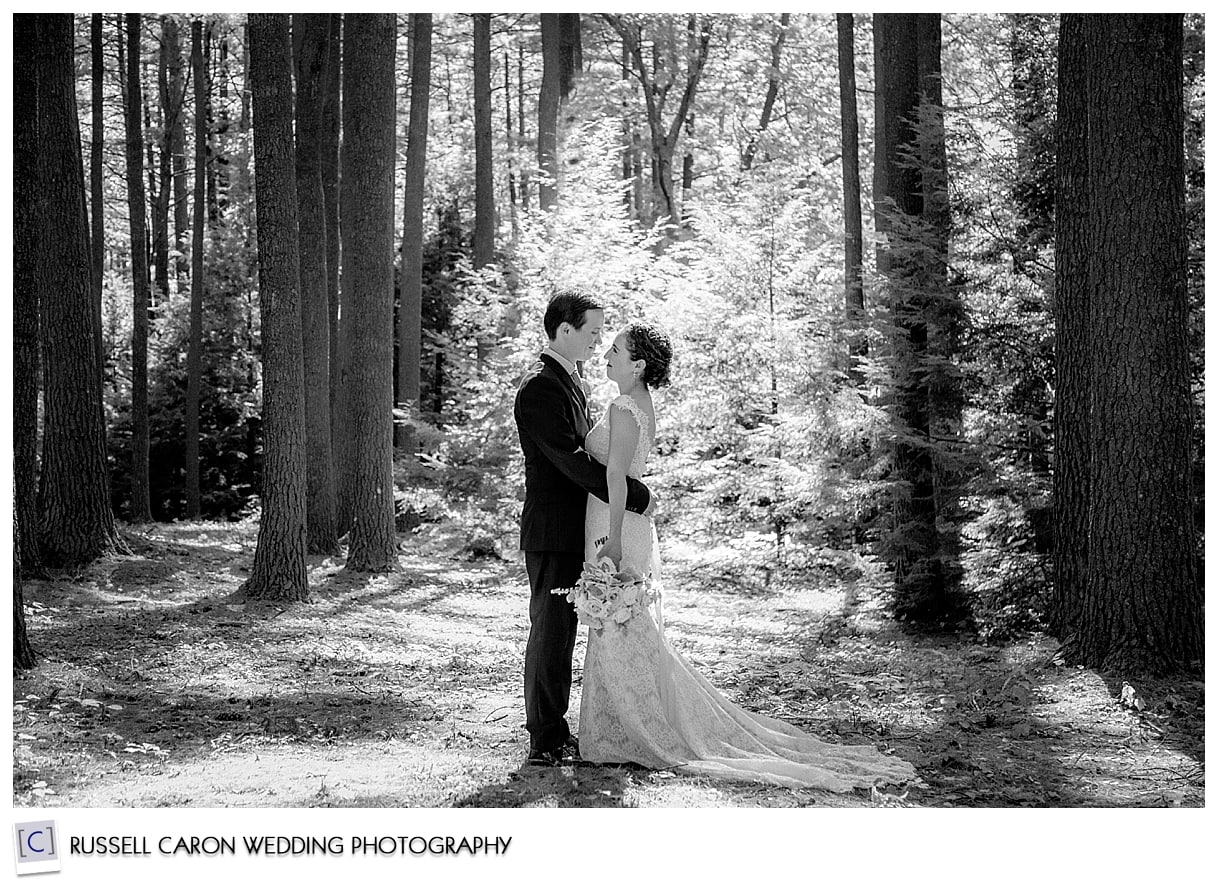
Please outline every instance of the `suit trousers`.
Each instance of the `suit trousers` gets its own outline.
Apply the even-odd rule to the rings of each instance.
[[[549,751],[561,746],[571,734],[565,715],[568,709],[572,679],[572,658],[576,639],[578,619],[573,607],[564,596],[551,593],[554,588],[571,588],[579,578],[583,565],[583,552],[525,552],[525,559],[531,590],[529,610],[531,626],[525,654],[525,693],[526,729],[530,734],[530,749]]]

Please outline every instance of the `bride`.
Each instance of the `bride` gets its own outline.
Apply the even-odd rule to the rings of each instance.
[[[841,791],[909,780],[916,774],[910,763],[881,754],[874,747],[840,745],[821,741],[788,724],[743,709],[726,699],[666,641],[658,590],[654,600],[641,599],[645,609],[622,624],[611,620],[599,628],[590,628],[584,667],[579,729],[579,749],[583,760],[598,763],[631,763],[723,778]],[[650,324],[632,324],[615,338],[605,357],[607,376],[617,384],[620,393],[586,437],[585,449],[608,469],[609,504],[588,495],[585,531],[585,573],[608,558],[620,573],[648,579],[654,589],[659,583],[658,543],[651,518],[625,511],[626,477],[640,478],[655,438],[655,412],[650,390],[668,384],[672,347],[667,335]]]

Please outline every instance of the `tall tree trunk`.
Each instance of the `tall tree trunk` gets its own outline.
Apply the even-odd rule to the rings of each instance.
[[[694,157],[692,151],[687,147],[682,159],[681,197],[682,226],[688,227],[692,222],[692,208],[690,204],[694,175]],[[690,113],[686,120],[685,130],[687,146],[693,138],[694,113]]]
[[[41,203],[37,271],[43,335],[44,420],[42,465],[39,476],[40,545],[44,562],[53,566],[80,566],[120,546],[111,509],[102,396],[102,377],[98,357],[100,328],[92,298],[91,261],[82,159],[74,80],[74,27],[72,14],[37,14],[36,19],[35,72],[38,101],[39,164],[36,187]]]
[[[308,481],[307,495],[308,547],[311,553],[332,554],[339,552],[339,536],[335,510],[330,432],[329,353],[330,336],[326,257],[325,203],[322,176],[321,148],[323,137],[323,89],[326,78],[327,44],[330,28],[329,14],[298,14],[292,19],[296,76],[296,164],[299,217],[300,285],[307,436]]]
[[[1088,55],[1083,15],[1062,14],[1059,31],[1056,155],[1055,270],[1054,318],[1055,330],[1055,391],[1053,495],[1054,499],[1053,529],[1054,599],[1050,618],[1053,632],[1067,642],[1075,633],[1082,610],[1086,580],[1089,532],[1087,518],[1090,505],[1091,387],[1088,330],[1091,283],[1088,231],[1091,227],[1088,144]]]
[[[221,217],[217,191],[217,167],[220,160],[217,135],[217,125],[213,116],[214,106],[209,102],[207,108],[207,119],[206,190],[207,218],[209,227],[215,227],[221,224]],[[213,58],[213,27],[220,23],[210,21],[204,31],[204,60],[207,67],[209,86],[218,81],[222,82],[222,73],[218,76],[212,75]]]
[[[398,314],[398,343],[399,347],[397,392],[398,406],[403,410],[417,412],[421,406],[423,201],[430,88],[433,23],[430,13],[411,14],[412,61],[409,129],[407,143],[401,264],[400,304]],[[399,425],[396,434],[397,445],[405,449],[412,446],[414,437],[408,426]]]
[[[526,134],[526,125],[524,77],[524,46],[521,42],[517,48],[517,74],[518,130],[517,145],[518,151],[523,151],[527,143]],[[520,191],[520,206],[523,211],[529,211],[529,184],[530,178],[529,163],[521,161]]]
[[[474,43],[474,102],[476,211],[473,247],[474,269],[480,268],[494,261],[495,206],[494,201],[494,174],[492,152],[490,65],[490,31],[491,17],[489,13],[479,13],[473,15]]]
[[[186,87],[182,61],[181,30],[176,18],[166,17],[166,37],[168,44],[168,89],[174,103],[175,112],[170,122],[170,138],[174,240],[175,260],[179,294],[185,285],[187,262],[184,258],[185,245],[191,224],[187,177],[185,122]]]
[[[543,71],[538,103],[537,154],[539,173],[539,204],[542,211],[547,211],[557,206],[558,190],[557,122],[561,97],[561,71],[562,61],[560,15],[556,13],[541,13],[540,17]]]
[[[344,42],[342,183],[343,187],[343,348],[348,354],[349,371],[344,380],[347,421],[351,434],[352,521],[347,567],[351,571],[389,571],[396,563],[392,462],[393,450],[392,412],[393,304],[393,208],[395,101],[394,69],[396,26],[393,14],[354,14],[346,16]],[[412,90],[426,95],[429,76],[418,77],[419,65],[430,61],[431,15],[415,14],[416,41]],[[408,145],[408,194],[412,174],[421,174],[422,152],[417,156],[418,169],[411,165]],[[417,135],[412,93],[411,142]],[[425,145],[423,123],[418,122],[418,137]]]
[[[1196,576],[1197,548],[1192,515],[1190,367],[1187,340],[1186,247],[1184,197],[1182,15],[1088,15],[1083,22],[1088,58],[1088,166],[1091,195],[1091,298],[1088,305],[1092,416],[1087,579],[1079,631],[1078,658],[1094,667],[1129,673],[1160,673],[1185,669],[1203,657],[1202,591]]]
[[[42,573],[39,548],[37,435],[40,358],[39,321],[41,238],[46,227],[39,182],[40,142],[39,72],[37,54],[38,27],[35,15],[19,14],[13,18],[13,284],[13,425],[14,528],[20,540],[13,546],[28,573]],[[100,41],[94,17],[95,48]],[[95,212],[100,212],[100,201],[94,201]]]
[[[927,357],[919,377],[929,409],[929,436],[935,439],[959,439],[963,431],[963,390],[957,369],[964,312],[958,289],[952,284],[949,267],[950,212],[941,61],[941,13],[925,13],[917,15],[919,99],[918,112],[918,156],[922,203],[921,230],[925,247],[920,256],[923,296],[920,306],[927,328]],[[959,588],[959,498],[961,490],[961,468],[937,449],[934,453],[933,494],[940,558],[936,568],[940,578],[935,603],[947,603],[952,607],[964,601]]]
[[[622,181],[632,181],[635,164],[635,130],[631,105],[629,84],[631,64],[629,51],[624,39],[621,45],[620,66],[621,70],[622,90],[621,112],[622,116]],[[626,190],[624,197],[629,217],[633,220],[639,219],[639,209],[633,187]]]
[[[862,276],[862,235],[861,190],[858,141],[859,131],[854,53],[853,13],[837,14],[837,34],[840,100],[841,105],[844,238],[844,288],[845,314],[848,324],[848,339],[851,379],[857,387],[862,381],[859,360],[867,355],[867,341],[862,327],[865,311]]]
[[[156,279],[157,298],[154,302],[164,306],[168,305],[170,288],[169,280],[170,272],[169,237],[172,178],[172,121],[177,112],[169,87],[169,51],[171,40],[168,34],[170,15],[161,15],[161,42],[157,58],[157,92],[160,129],[159,138],[149,138],[150,169],[149,176],[151,181],[154,164],[157,169],[157,188],[151,192],[153,265]],[[159,155],[154,154],[154,147],[159,147]],[[144,115],[148,119],[148,108]]]
[[[781,80],[780,72],[781,52],[789,27],[790,13],[782,13],[771,50],[771,63],[768,75],[768,86],[758,127],[751,137],[742,157],[741,168],[746,171],[750,169],[758,148],[759,138],[767,131],[777,97]],[[847,28],[851,39],[850,50],[850,82],[853,88],[854,77],[853,68],[853,21],[852,14],[838,14],[839,69],[844,73],[841,57],[843,42],[843,27]],[[857,115],[855,121],[857,141]]]
[[[151,521],[149,458],[150,445],[147,379],[150,287],[147,253],[146,201],[143,174],[142,92],[140,80],[140,13],[126,15],[127,56],[126,157],[129,220],[133,277],[132,385],[131,496],[130,519],[135,523]]]
[[[560,45],[559,57],[560,61],[559,78],[560,100],[564,103],[570,95],[583,66],[580,13],[557,13]]]
[[[927,109],[920,106],[919,74],[933,67],[918,50],[928,24],[912,14],[878,14],[874,16],[876,87],[876,134],[875,197],[877,234],[889,241],[877,247],[877,268],[887,279],[894,329],[891,342],[894,385],[891,408],[899,429],[893,443],[893,530],[886,549],[897,587],[894,608],[899,618],[938,623],[953,619],[961,613],[962,596],[955,590],[954,571],[941,553],[935,480],[937,467],[930,443],[933,408],[929,382],[931,346],[930,332],[936,321],[929,293],[941,259],[929,257],[904,231],[911,228],[921,237],[933,237],[933,215],[927,218],[923,162],[910,162],[906,155],[923,149],[919,121]]]
[[[185,409],[185,478],[186,518],[195,519],[201,516],[200,458],[200,422],[202,371],[202,311],[205,289],[203,256],[206,216],[206,196],[205,191],[206,171],[208,84],[204,52],[203,22],[196,18],[191,25],[191,61],[194,87],[195,123],[193,224],[191,243],[191,284],[190,323],[187,362],[187,385]]]
[[[692,224],[692,193],[694,174],[694,156],[690,145],[694,135],[694,114],[692,107],[684,120],[685,146],[682,161],[681,194],[680,198],[681,212],[681,226],[688,230]],[[690,60],[691,67],[697,55],[697,47],[696,16],[690,16],[687,20],[687,56]],[[687,77],[693,71],[687,69]]]
[[[329,35],[326,45],[325,81],[323,85],[322,114],[322,139],[320,154],[323,194],[325,202],[326,249],[326,276],[329,310],[329,328],[330,404],[331,412],[330,433],[334,475],[343,475],[343,449],[341,445],[343,434],[337,427],[341,418],[340,398],[341,366],[340,333],[339,325],[341,244],[340,225],[340,194],[341,60],[342,14],[331,12]],[[348,495],[336,487],[335,504],[340,537],[344,526],[350,522]]]
[[[91,209],[92,296],[97,312],[99,368],[104,376],[105,368],[100,332],[102,325],[101,316],[105,262],[105,225],[103,183],[104,157],[104,40],[103,30],[104,18],[99,12],[91,15],[91,76],[92,108],[91,119],[92,137],[90,163]]]
[[[215,81],[218,86],[218,100],[216,104],[217,120],[214,132],[216,149],[210,167],[215,171],[215,183],[214,192],[218,222],[221,222],[229,206],[231,187],[229,147],[232,138],[228,91],[230,79],[230,47],[231,29],[222,19],[219,23],[217,74]]]
[[[509,204],[511,216],[512,243],[516,243],[519,233],[519,222],[517,206],[517,167],[519,160],[517,143],[513,126],[510,53],[505,49],[504,56],[504,113],[506,133],[506,141],[508,145],[508,174]]]
[[[303,600],[308,598],[306,563],[306,480],[304,374],[301,347],[297,204],[292,125],[292,56],[288,14],[249,14],[250,78],[252,94],[260,308],[262,326],[264,461],[261,516],[252,574],[242,591],[247,599]]]

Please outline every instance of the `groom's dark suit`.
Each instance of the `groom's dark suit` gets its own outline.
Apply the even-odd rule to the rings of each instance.
[[[525,657],[525,688],[526,722],[532,750],[550,751],[562,746],[571,733],[565,718],[569,703],[572,658],[578,617],[564,596],[550,593],[555,588],[570,588],[579,578],[583,562],[585,510],[588,492],[608,502],[606,469],[582,449],[590,424],[586,399],[576,380],[554,359],[544,353],[522,380],[516,396],[514,412],[525,463],[525,497],[521,522],[521,543],[531,588],[530,615],[531,627]],[[646,485],[627,478],[627,509],[641,514],[651,499]]]

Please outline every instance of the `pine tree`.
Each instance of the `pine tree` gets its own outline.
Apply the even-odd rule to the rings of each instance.
[[[1191,408],[1187,324],[1182,71],[1183,19],[1180,14],[1087,15],[1083,22],[1087,59],[1087,142],[1090,219],[1088,240],[1090,289],[1087,313],[1091,388],[1090,478],[1086,586],[1079,623],[1077,657],[1090,666],[1130,673],[1182,670],[1201,659],[1203,650],[1202,590],[1197,578],[1197,548],[1191,508]]]
[[[152,520],[150,496],[149,453],[150,442],[148,404],[148,353],[150,286],[147,250],[146,198],[143,177],[143,103],[140,76],[141,46],[141,14],[126,14],[126,161],[129,223],[131,243],[130,255],[133,279],[132,388],[131,491],[130,518],[135,524]]]
[[[330,431],[329,358],[330,333],[326,257],[325,203],[321,163],[323,86],[326,79],[327,43],[330,23],[328,14],[295,15],[293,29],[296,76],[296,165],[299,214],[300,286],[306,402],[308,476],[307,504],[308,514],[308,544],[310,552],[328,554],[337,553],[339,536],[335,508]]]
[[[111,508],[102,396],[98,308],[92,301],[93,290],[84,179],[74,79],[74,31],[72,14],[40,14],[31,16],[36,20],[34,45],[39,155],[36,189],[41,203],[36,271],[43,338],[44,418],[42,460],[39,476],[40,546],[44,562],[53,566],[79,566],[120,547]]]
[[[303,600],[308,598],[306,563],[306,467],[304,380],[299,282],[297,199],[292,121],[292,56],[289,15],[283,14],[253,14],[249,16],[250,70],[254,122],[255,186],[263,372],[263,425],[265,449],[261,516],[252,574],[242,590],[246,599]]]
[[[396,28],[393,14],[350,14],[344,19],[343,135],[342,158],[343,198],[343,342],[348,366],[344,378],[345,413],[349,434],[347,473],[351,486],[352,517],[347,567],[351,571],[388,571],[396,564],[392,462],[392,352],[394,119],[395,115],[394,63]]]

